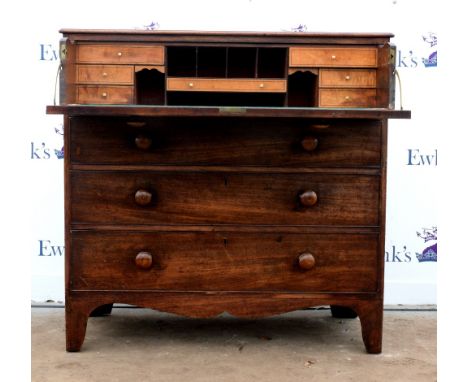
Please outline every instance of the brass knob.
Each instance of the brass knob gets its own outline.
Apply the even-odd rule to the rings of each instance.
[[[350,96],[345,96],[345,100],[348,101],[350,100]]]
[[[189,84],[188,82],[188,86],[192,88],[194,87],[194,85],[191,81]]]
[[[146,190],[140,189],[135,192],[134,198],[136,203],[141,206],[145,206],[150,204],[152,200],[152,193]]]
[[[103,77],[107,77],[108,75],[108,73],[107,72],[103,72],[102,75]]]
[[[152,267],[152,255],[148,252],[144,252],[142,251],[137,254],[135,258],[135,264],[138,268],[143,269],[148,269]]]
[[[317,148],[318,144],[318,139],[312,136],[307,136],[302,139],[301,144],[302,148],[306,151],[311,152],[315,150]]]
[[[123,56],[122,55],[122,52],[118,52],[117,55],[119,57]]]
[[[305,252],[299,255],[297,261],[298,259],[298,264],[301,269],[305,270],[309,270],[315,267],[316,262],[314,256],[310,253]]]
[[[259,86],[260,88],[264,88],[265,84],[264,86],[264,83],[260,83]]]
[[[135,144],[137,148],[143,150],[147,150],[151,147],[152,143],[152,139],[149,137],[142,134],[140,134],[135,137]]]
[[[333,60],[337,59],[336,58],[336,55],[332,55],[331,58]]]
[[[107,93],[105,92],[104,92],[101,94],[103,98],[106,98],[107,97]]]
[[[311,190],[308,190],[303,192],[299,195],[299,200],[302,206],[306,207],[310,207],[314,206],[317,203],[318,199],[317,193]]]
[[[350,80],[350,76],[348,75],[346,75],[345,78],[345,80]]]

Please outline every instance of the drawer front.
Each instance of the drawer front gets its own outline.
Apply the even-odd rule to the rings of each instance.
[[[77,94],[77,103],[84,104],[128,104],[133,103],[133,86],[101,86],[83,85],[81,86],[77,86],[76,90]]]
[[[330,234],[216,233],[162,233],[158,232],[144,233],[121,233],[101,232],[93,233],[83,231],[72,234],[72,290],[145,290],[212,291],[293,291],[316,292],[375,292],[377,287],[378,235],[340,234]],[[300,268],[299,256],[304,253],[312,254],[314,262],[311,269]],[[135,258],[140,252],[145,252],[145,264]]]
[[[164,46],[121,44],[114,45],[110,44],[84,44],[77,47],[76,60],[77,63],[117,64],[149,64],[160,65],[164,64]]]
[[[379,187],[380,181],[379,176],[320,174],[264,174],[252,173],[248,174],[180,172],[149,172],[73,171],[71,175],[71,203],[72,221],[76,223],[107,224],[257,224],[280,225],[351,225],[378,226]]]
[[[134,81],[134,70],[133,66],[105,65],[77,65],[76,80],[77,83],[108,84],[115,84],[132,85]]]
[[[377,67],[377,49],[373,48],[351,48],[329,47],[292,47],[290,50],[290,66],[293,67]]]
[[[273,120],[227,119],[150,119],[134,121],[116,118],[81,118],[71,118],[71,144],[70,153],[72,163],[183,165],[205,165],[280,166],[311,167],[323,166],[340,167],[380,167],[380,146],[381,136],[380,121],[345,121],[333,122],[328,128],[315,128],[309,123]],[[317,145],[306,146],[312,142]]]
[[[167,78],[167,91],[196,91],[219,92],[286,92],[286,80],[254,79],[211,79],[189,78]]]
[[[376,107],[376,89],[319,89],[319,107]]]
[[[319,75],[319,87],[338,87],[342,88],[346,87],[363,88],[376,88],[376,71],[371,69],[370,70],[364,69],[336,69],[332,70],[328,69],[321,69]]]

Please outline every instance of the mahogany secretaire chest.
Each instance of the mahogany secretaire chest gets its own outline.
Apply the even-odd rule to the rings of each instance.
[[[138,31],[116,30],[64,30],[60,48],[62,69],[60,106],[47,106],[47,113],[64,115],[66,288],[66,350],[79,351],[83,342],[89,315],[109,314],[113,303],[125,303],[195,317],[210,317],[226,312],[243,317],[260,317],[318,305],[330,305],[334,316],[359,316],[365,348],[371,353],[381,352],[383,307],[387,118],[410,118],[410,111],[393,110],[394,48],[389,42],[391,34],[366,34]]]

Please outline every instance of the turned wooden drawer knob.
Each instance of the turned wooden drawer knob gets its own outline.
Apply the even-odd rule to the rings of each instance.
[[[317,148],[318,144],[318,139],[312,136],[307,136],[302,139],[301,144],[302,148],[306,151],[311,152],[315,150]]]
[[[136,255],[135,259],[135,263],[138,268],[143,269],[147,269],[151,268],[152,264],[152,255],[148,252],[140,252]]]
[[[139,189],[141,190],[137,190],[134,197],[137,204],[141,206],[145,206],[151,203],[152,197],[152,196],[151,192],[145,190]]]
[[[147,150],[151,147],[152,141],[152,139],[146,135],[140,134],[135,137],[135,144],[137,148],[143,150]]]
[[[299,200],[301,204],[302,205],[306,207],[311,207],[315,205],[317,203],[318,199],[317,193],[311,190],[307,190],[299,194]]]
[[[315,267],[315,260],[314,256],[310,253],[303,253],[298,256],[298,264],[301,269],[305,270],[309,270]]]

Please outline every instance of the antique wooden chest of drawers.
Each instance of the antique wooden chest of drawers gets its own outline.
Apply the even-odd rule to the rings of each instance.
[[[226,311],[240,317],[260,317],[318,305],[330,305],[335,316],[359,316],[365,348],[371,353],[381,352],[383,303],[387,118],[409,118],[410,112],[393,109],[392,85],[394,68],[389,34],[258,33],[74,30],[62,30],[64,37],[61,43],[62,77],[61,105],[48,107],[48,113],[64,114],[66,270],[66,350],[79,351],[83,342],[89,315],[109,314],[113,303],[124,303],[196,317],[212,317]]]

